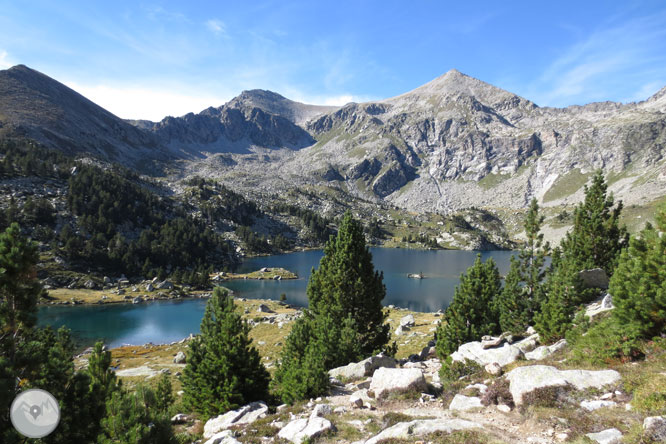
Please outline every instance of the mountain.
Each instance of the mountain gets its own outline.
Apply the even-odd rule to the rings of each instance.
[[[69,153],[88,154],[105,160],[136,164],[147,158],[163,157],[165,153],[158,139],[151,134],[140,130],[95,104],[66,86],[43,74],[22,65],[18,65],[7,70],[0,71],[0,137],[26,137],[37,141],[49,147],[56,148]]]
[[[246,91],[222,106],[179,117],[168,117],[159,122],[121,120],[63,85],[22,65],[0,72],[0,134],[22,135],[58,148],[137,163],[144,158],[185,159],[173,164],[174,180],[193,175],[212,177],[244,192],[270,195],[305,186],[323,187],[349,197],[420,212],[449,212],[471,207],[503,209],[523,209],[534,196],[544,205],[560,208],[580,201],[584,184],[595,169],[602,168],[608,176],[611,191],[628,204],[651,205],[666,195],[666,87],[644,102],[626,104],[606,102],[563,108],[540,107],[531,101],[454,70],[414,90],[390,99],[364,103],[351,103],[339,108],[300,104],[270,91],[256,90]]]

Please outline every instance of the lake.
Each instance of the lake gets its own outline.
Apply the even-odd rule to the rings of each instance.
[[[201,299],[187,299],[176,301],[159,301],[141,304],[119,304],[84,306],[44,306],[39,309],[39,326],[51,325],[57,328],[63,325],[69,326],[79,345],[90,345],[100,338],[113,347],[125,344],[162,343],[177,341],[193,333],[198,333],[206,301]],[[452,298],[460,275],[474,262],[477,252],[450,250],[434,250],[430,251],[398,249],[372,248],[374,266],[383,272],[387,293],[383,303],[422,312],[430,312],[447,308]],[[311,269],[317,266],[324,252],[319,250],[245,259],[236,272],[254,271],[264,267],[283,267],[298,274],[299,279],[278,281],[238,280],[225,282],[224,285],[235,292],[235,296],[251,299],[278,299],[283,292],[289,304],[300,306],[307,306],[306,288]],[[508,273],[511,251],[481,251],[483,261],[492,256],[497,263],[501,274]],[[410,273],[423,273],[425,279],[411,279],[406,276]]]

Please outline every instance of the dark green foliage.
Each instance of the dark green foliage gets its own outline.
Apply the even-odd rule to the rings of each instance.
[[[482,367],[474,361],[469,360],[459,361],[453,361],[449,355],[442,361],[442,365],[439,372],[440,379],[445,387],[448,384],[454,383],[464,377],[472,375],[481,371]]]
[[[159,407],[155,393],[148,387],[139,385],[131,392],[120,390],[114,392],[106,405],[106,416],[102,421],[102,431],[97,441],[100,444],[177,444],[169,418]]]
[[[343,218],[336,237],[330,239],[326,246],[318,268],[312,272],[307,289],[310,310],[317,316],[324,315],[330,316],[336,326],[343,326],[348,319],[357,335],[360,353],[358,358],[367,357],[384,349],[390,338],[389,326],[384,324],[386,318],[381,301],[385,298],[386,291],[383,281],[383,274],[375,270],[372,261],[372,255],[366,245],[362,226],[348,211]],[[343,359],[335,359],[337,353],[333,353],[331,365],[344,365]]]
[[[545,216],[539,215],[539,207],[536,199],[532,199],[524,225],[527,239],[524,248],[520,251],[518,261],[511,257],[511,268],[506,278],[504,287],[498,298],[497,302],[500,318],[500,324],[502,331],[520,334],[531,324],[534,316],[544,298],[543,280],[546,273],[545,260],[550,250],[549,242],[543,243],[543,235],[540,231]]]
[[[94,347],[88,362],[88,373],[92,383],[101,394],[100,399],[107,399],[113,391],[117,389],[118,385],[116,378],[115,373],[110,370],[111,360],[111,352],[105,349],[102,342],[97,342]]]
[[[466,272],[461,275],[460,284],[456,287],[453,300],[445,312],[443,321],[438,328],[436,333],[437,345],[437,352],[441,359],[444,359],[453,352],[463,343],[478,340],[483,336],[498,332],[499,327],[498,323],[499,319],[494,300],[501,290],[501,283],[499,273],[494,260],[490,257],[484,264],[479,253],[473,265]]]
[[[666,234],[666,208],[661,208],[656,217],[657,229],[650,226],[646,227],[638,236],[634,236],[627,251],[623,252],[619,260],[615,273],[611,279],[609,293],[613,295],[613,302],[616,307],[612,315],[616,322],[620,325],[627,336],[634,338],[650,338],[666,331]]]
[[[268,242],[266,236],[255,233],[250,227],[244,226],[238,226],[235,231],[236,234],[243,242],[250,251],[261,253],[268,253],[272,251],[271,245]]]
[[[310,235],[306,240],[309,240],[318,243],[326,242],[333,233],[329,226],[332,222],[331,220],[323,217],[311,210],[284,203],[280,203],[273,206],[271,210],[273,213],[286,214],[300,218],[304,226],[308,228]]]
[[[59,151],[41,147],[30,141],[26,141],[2,140],[0,145],[0,177],[8,178],[26,176],[34,176],[44,178],[53,178],[62,179],[68,176],[71,168],[75,166],[74,160]]]
[[[219,219],[228,218],[236,223],[243,225],[250,225],[256,217],[260,216],[261,212],[255,203],[244,198],[243,196],[212,180],[199,177],[193,177],[184,183],[192,187],[191,192],[194,198],[199,201],[202,214],[210,224]]]
[[[604,269],[608,275],[612,275],[621,250],[627,246],[628,234],[625,227],[620,227],[619,220],[623,206],[621,201],[615,206],[613,195],[607,196],[607,186],[603,174],[600,169],[593,178],[590,186],[585,185],[585,200],[574,209],[574,225],[563,240],[561,246],[564,257],[579,270],[589,269],[598,267]]]
[[[522,277],[520,260],[512,256],[510,260],[510,269],[505,279],[504,286],[496,301],[497,307],[499,314],[499,321],[502,331],[517,334],[523,333],[531,321],[529,299],[525,293],[522,285]]]
[[[35,328],[36,303],[42,290],[36,279],[35,266],[37,259],[35,246],[21,236],[19,226],[13,225],[0,235],[0,324],[2,328],[0,335],[0,409],[8,411],[10,403],[20,391],[37,386],[52,393],[60,402],[61,418],[58,428],[41,442],[50,443],[93,442],[98,434],[100,421],[104,413],[104,393],[97,382],[91,374],[85,371],[75,372],[72,358],[74,347],[70,334],[65,328],[55,332],[49,328]],[[23,441],[9,424],[8,415],[0,415],[0,441],[8,444]],[[104,364],[93,356],[94,374],[98,376],[104,371]]]
[[[208,301],[201,325],[201,333],[190,342],[187,357],[187,361],[182,380],[184,393],[183,402],[187,407],[207,417],[214,416],[250,402],[267,399],[269,376],[260,360],[260,356],[248,337],[250,328],[236,311],[233,298],[225,291],[217,286],[210,300]]]
[[[173,390],[170,378],[168,374],[163,374],[160,379],[158,383],[157,388],[155,392],[156,402],[156,406],[157,410],[163,413],[168,414],[170,409],[174,402]]]
[[[381,303],[385,295],[382,274],[374,270],[371,254],[366,246],[362,225],[347,212],[343,219],[336,237],[330,239],[326,246],[319,268],[312,272],[307,290],[309,306],[303,318],[296,323],[287,339],[273,383],[273,389],[284,402],[291,403],[297,400],[322,395],[327,389],[329,384],[326,370],[362,359],[380,351],[392,352],[393,348],[387,347],[390,335]]]
[[[567,334],[567,339],[572,349],[572,361],[601,366],[612,364],[618,360],[631,359],[640,356],[640,345],[636,338],[628,335],[625,331],[624,327],[611,317],[602,320],[596,323],[585,332],[574,329]]]

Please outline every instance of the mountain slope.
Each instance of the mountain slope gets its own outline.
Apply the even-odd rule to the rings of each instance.
[[[64,85],[45,75],[22,65],[18,65],[7,70],[0,71],[0,136],[28,137],[46,145],[71,153],[86,153],[102,159],[127,163],[138,162],[147,157],[165,156],[157,138],[132,126]]]

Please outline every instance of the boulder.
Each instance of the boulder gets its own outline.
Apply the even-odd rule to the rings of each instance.
[[[538,347],[539,341],[539,334],[532,334],[526,338],[513,344],[520,349],[523,353],[527,353],[532,351]]]
[[[410,331],[410,328],[406,326],[398,326],[396,330],[395,331],[395,335],[398,336],[403,335],[405,332]]]
[[[435,433],[451,433],[455,431],[474,429],[482,429],[481,425],[477,423],[460,419],[454,419],[445,418],[441,419],[430,419],[416,420],[408,422],[402,422],[394,425],[384,430],[377,435],[365,441],[365,444],[375,444],[390,439],[414,441],[416,437],[423,436]]]
[[[621,379],[619,373],[613,370],[592,371],[582,370],[568,370],[560,371],[554,367],[541,365],[519,367],[507,373],[506,377],[510,384],[509,389],[516,405],[521,405],[525,395],[539,389],[550,387],[566,389],[570,386],[578,390],[590,388],[600,388],[604,386],[618,382]]]
[[[580,403],[580,407],[588,411],[592,411],[597,410],[601,408],[608,407],[612,407],[617,406],[615,402],[608,400],[585,400]]]
[[[666,418],[663,416],[656,416],[654,417],[648,417],[644,419],[643,425],[644,431],[646,436],[653,440],[657,442],[666,442]]]
[[[234,438],[233,432],[229,430],[226,430],[216,434],[206,441],[204,444],[242,444]]]
[[[517,346],[505,343],[503,347],[487,349],[484,349],[481,342],[470,342],[460,346],[457,351],[450,355],[453,361],[463,361],[467,359],[474,361],[482,366],[493,363],[497,363],[502,367],[524,356],[522,351]]]
[[[484,370],[489,374],[493,376],[500,376],[502,373],[502,368],[498,363],[494,362],[489,364],[485,365]]]
[[[142,302],[143,302],[144,299],[142,297],[138,296],[132,299],[132,301],[133,304],[138,304]]]
[[[589,433],[585,435],[590,439],[600,444],[620,444],[622,440],[622,434],[618,429],[612,428],[596,433]]]
[[[481,341],[482,347],[484,349],[493,348],[497,347],[502,344],[505,340],[504,336],[497,337],[485,336],[484,336]]]
[[[357,394],[352,394],[351,396],[350,394],[349,402],[352,408],[362,408],[363,406],[363,401],[362,397]]]
[[[411,327],[415,325],[415,321],[413,316],[414,315],[410,314],[405,316],[400,319],[400,326],[405,327]]]
[[[181,351],[179,351],[175,356],[173,360],[174,363],[179,364],[184,364],[186,361],[186,355]]]
[[[303,418],[292,421],[280,430],[277,437],[288,440],[296,444],[300,444],[301,442],[315,438],[328,431],[335,431],[335,428],[331,422],[324,418],[311,416],[310,418]]]
[[[268,313],[275,313],[274,311],[270,309],[267,305],[263,304],[260,304],[257,309],[257,312]]]
[[[203,435],[204,439],[209,439],[220,432],[229,428],[235,425],[242,425],[249,424],[267,415],[268,409],[267,405],[262,402],[253,402],[238,409],[230,411],[226,413],[210,419],[205,423]]]
[[[187,422],[191,419],[188,415],[180,413],[175,415],[171,418],[171,423],[174,424],[182,424]]]
[[[370,391],[374,392],[376,399],[383,399],[391,393],[398,393],[412,391],[412,390],[422,392],[427,391],[427,385],[422,370],[417,369],[378,368],[373,374],[370,387]]]
[[[313,410],[310,416],[311,418],[316,417],[323,417],[327,415],[330,415],[333,411],[333,409],[331,405],[327,404],[317,404]]]
[[[396,362],[394,358],[381,354],[366,359],[357,363],[351,363],[342,367],[335,368],[329,371],[329,376],[338,379],[357,380],[372,375],[376,369],[384,367],[391,368],[396,368]]]
[[[584,286],[588,288],[596,288],[607,289],[609,284],[609,279],[606,273],[603,269],[599,268],[593,268],[595,269],[584,270],[579,272],[578,274],[582,281]]]
[[[155,290],[153,289],[155,289],[151,283],[147,284],[145,288],[147,290],[145,291],[151,292]]]
[[[525,358],[529,360],[540,360],[544,359],[554,353],[563,349],[568,345],[566,339],[561,339],[561,340],[549,346],[542,346],[538,347],[532,351],[525,354]]]
[[[171,282],[167,280],[164,280],[156,285],[156,288],[162,290],[170,290],[174,288],[174,284]]]
[[[84,283],[84,287],[88,289],[95,289],[97,286],[95,282],[93,280],[89,279]]]
[[[483,407],[480,398],[476,397],[470,397],[458,394],[456,394],[449,406],[449,410],[461,411],[465,411],[469,410]]]
[[[103,279],[103,283],[106,284],[110,284],[112,282],[110,278],[108,276],[104,276]]]

